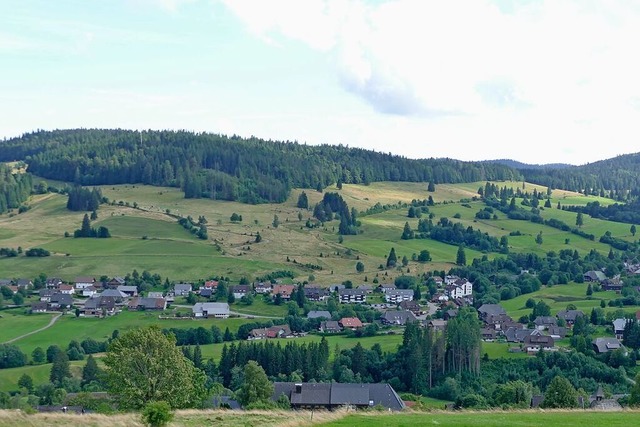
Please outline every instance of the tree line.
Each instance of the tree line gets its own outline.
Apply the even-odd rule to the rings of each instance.
[[[25,200],[30,196],[32,189],[32,176],[27,173],[14,173],[10,167],[0,164],[0,214],[4,213],[11,209],[18,209]]]
[[[30,172],[43,177],[71,182],[82,185],[102,185],[137,183],[181,187],[186,197],[236,200],[249,203],[280,202],[285,201],[292,187],[322,189],[333,183],[364,184],[380,181],[397,181],[445,183],[470,182],[484,180],[512,180],[521,178],[518,172],[503,165],[440,159],[415,160],[369,150],[330,145],[312,146],[297,143],[180,131],[149,131],[139,132],[114,129],[78,129],[72,130],[38,131],[0,142],[0,161],[19,159],[28,162]]]

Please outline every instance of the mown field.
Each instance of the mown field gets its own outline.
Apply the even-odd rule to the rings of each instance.
[[[581,426],[588,425],[594,427],[602,426],[613,427],[624,427],[636,425],[640,416],[640,412],[634,411],[628,411],[616,413],[607,412],[581,411],[524,411],[450,412],[417,413],[405,414],[375,414],[369,413],[348,415],[338,420],[319,424],[326,427],[332,427],[347,426],[352,427],[361,426],[374,427],[379,426],[390,427],[435,425],[439,426],[456,427],[480,426],[491,427],[512,427],[539,426],[554,427]]]

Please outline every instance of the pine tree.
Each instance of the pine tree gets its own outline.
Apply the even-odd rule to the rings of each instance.
[[[461,245],[460,245],[457,252],[456,259],[456,265],[463,266],[465,266],[467,262],[466,258],[466,254],[463,246]]]
[[[82,374],[82,384],[83,386],[99,379],[99,369],[97,364],[95,360],[91,354],[87,357],[87,361],[83,369]]]
[[[57,386],[61,385],[64,378],[70,378],[71,376],[69,361],[69,359],[66,353],[60,350],[56,355],[53,361],[52,367],[50,373],[50,382]]]
[[[397,258],[396,253],[394,248],[392,247],[390,252],[387,258],[386,264],[387,268],[391,268],[396,266],[395,265],[397,264]]]
[[[576,226],[581,227],[584,225],[584,221],[582,212],[578,212],[576,216]]]
[[[196,345],[193,352],[193,356],[192,360],[195,367],[199,369],[202,369],[203,365],[202,353],[200,345],[198,345],[200,344]]]

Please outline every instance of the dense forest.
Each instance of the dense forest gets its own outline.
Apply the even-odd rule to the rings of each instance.
[[[321,189],[333,183],[367,183],[381,181],[394,181],[452,183],[492,180],[517,180],[521,178],[518,172],[504,165],[485,163],[464,162],[448,159],[432,159],[416,160],[363,149],[327,145],[309,146],[295,142],[280,142],[260,139],[181,131],[144,131],[85,129],[71,130],[39,131],[0,142],[0,161],[24,160],[28,163],[30,172],[45,178],[72,182],[83,185],[99,185],[137,183],[181,187],[187,198],[205,198],[242,201],[247,203],[282,202],[288,197],[290,189],[295,187]]]
[[[10,209],[14,209],[19,208],[20,204],[26,200],[31,193],[32,187],[32,179],[30,174],[19,173],[14,174],[10,168],[0,164],[0,214],[5,212]]]
[[[640,196],[640,153],[624,155],[580,166],[564,168],[518,168],[526,181],[555,188],[581,192],[587,194],[598,195],[622,201],[635,200]]]

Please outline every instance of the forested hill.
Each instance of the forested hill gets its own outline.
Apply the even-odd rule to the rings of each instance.
[[[8,167],[0,164],[0,214],[1,214],[10,209],[19,208],[22,202],[26,200],[31,193],[32,187],[32,182],[30,174],[19,173],[15,173]]]
[[[573,165],[562,163],[538,164],[529,164],[518,161],[511,159],[499,159],[495,160],[488,160],[484,162],[491,163],[495,163],[500,164],[516,169],[561,169],[566,168],[574,166]]]
[[[187,198],[201,197],[257,203],[285,201],[292,187],[311,188],[323,188],[333,183],[366,183],[380,181],[401,181],[445,183],[522,179],[518,172],[504,165],[443,159],[431,159],[417,160],[361,149],[330,145],[311,146],[294,143],[181,131],[143,131],[88,129],[40,131],[0,142],[0,161],[24,160],[28,163],[30,172],[45,178],[75,182],[84,185],[135,183],[182,187]]]
[[[606,196],[622,201],[637,200],[640,195],[640,153],[621,155],[621,156],[584,165],[561,169],[519,169],[526,181],[552,187],[574,191],[586,192],[590,194]]]

